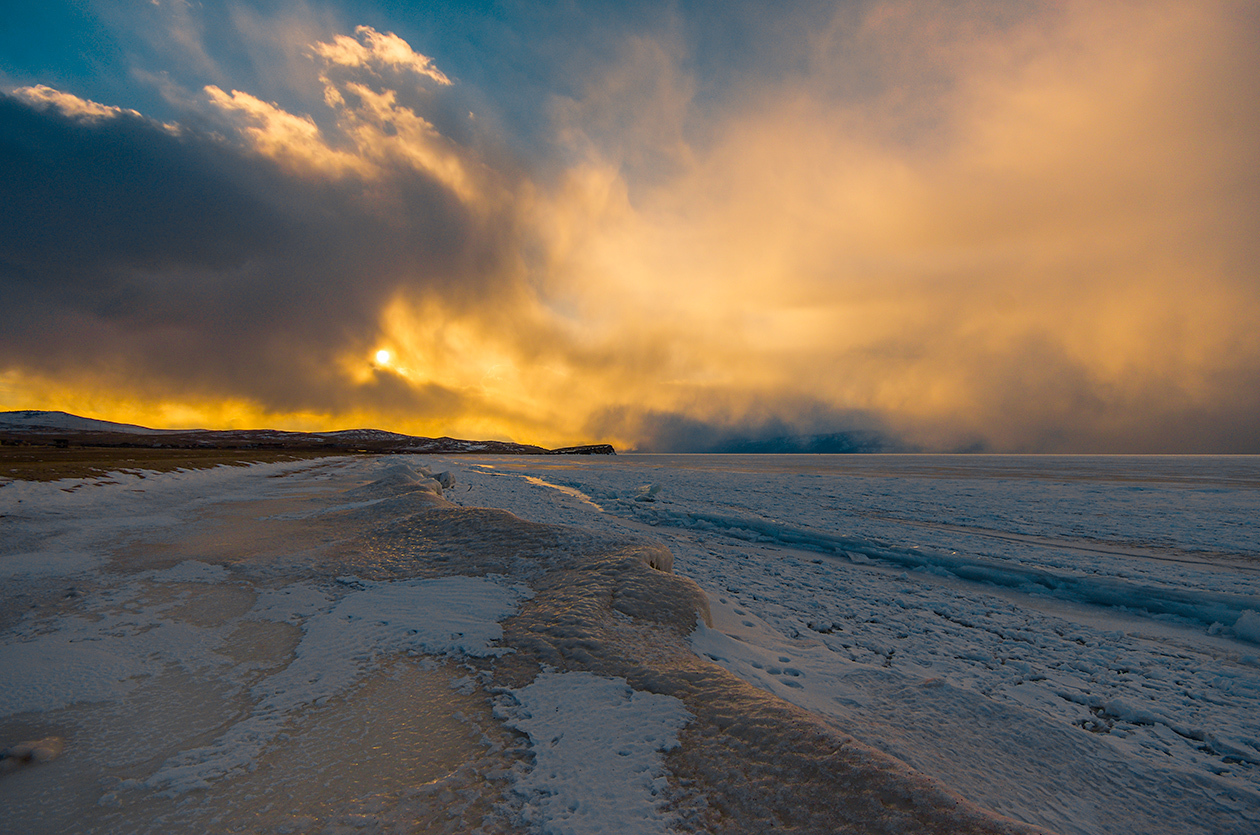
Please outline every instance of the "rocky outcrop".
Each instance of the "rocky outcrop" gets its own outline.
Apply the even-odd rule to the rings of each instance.
[[[560,448],[548,451],[546,454],[555,455],[616,455],[615,450],[611,444],[590,444]]]

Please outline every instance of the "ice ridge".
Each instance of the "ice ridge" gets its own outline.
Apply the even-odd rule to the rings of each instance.
[[[1208,626],[1250,624],[1248,613],[1260,612],[1260,597],[1139,583],[1019,564],[1013,562],[916,547],[907,548],[800,527],[761,518],[693,511],[679,512],[653,512],[652,523],[705,530],[749,541],[770,542],[847,558],[856,562],[873,561],[908,569],[1099,606],[1124,609],[1159,617],[1170,616]],[[1236,630],[1236,637],[1251,641],[1253,632],[1245,628]]]

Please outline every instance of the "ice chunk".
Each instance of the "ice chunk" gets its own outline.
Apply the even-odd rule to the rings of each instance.
[[[391,497],[405,493],[426,492],[441,496],[442,486],[427,467],[414,468],[404,463],[387,465],[379,478],[367,484],[348,492],[347,495],[371,497]]]
[[[652,502],[656,501],[656,497],[662,486],[658,484],[646,484],[639,487],[634,500],[642,502]]]
[[[1233,626],[1235,635],[1239,638],[1250,642],[1260,644],[1260,614],[1251,610],[1244,610]]]

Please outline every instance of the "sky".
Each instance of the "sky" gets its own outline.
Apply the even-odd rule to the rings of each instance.
[[[278,0],[8,0],[0,37],[0,409],[49,409],[157,427],[340,429],[367,426],[424,435],[508,439],[551,446],[600,441],[643,452],[748,449],[782,438],[865,439],[885,450],[1081,453],[1260,453],[1260,5],[1243,0],[1077,2],[844,0],[832,2],[442,2]]]

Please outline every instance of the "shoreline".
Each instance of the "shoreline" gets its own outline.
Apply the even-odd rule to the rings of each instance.
[[[81,808],[104,831],[119,831],[163,815],[195,829],[208,813],[242,821],[258,813],[271,779],[290,780],[286,772],[267,771],[307,744],[282,729],[359,721],[355,694],[378,685],[390,662],[450,664],[465,671],[461,692],[483,705],[475,723],[503,744],[421,792],[397,774],[398,785],[376,787],[373,800],[318,814],[325,824],[350,811],[377,819],[448,820],[451,792],[470,800],[466,824],[489,821],[488,831],[518,832],[526,822],[561,823],[571,807],[547,799],[574,790],[587,820],[603,787],[598,776],[623,761],[602,745],[568,761],[590,783],[584,790],[536,771],[561,748],[529,717],[556,687],[572,710],[564,739],[605,733],[609,711],[631,706],[630,728],[690,715],[673,745],[667,728],[655,732],[655,748],[634,755],[657,781],[633,798],[641,818],[685,830],[740,834],[788,824],[801,831],[1039,832],[981,808],[834,725],[732,675],[691,650],[690,637],[708,602],[695,582],[668,571],[667,548],[646,539],[524,520],[506,510],[451,504],[417,459],[363,458],[305,466],[174,473],[156,478],[138,495],[129,481],[68,495],[56,485],[29,484],[22,491],[84,512],[34,511],[50,525],[23,549],[26,564],[71,532],[100,562],[68,563],[49,574],[47,609],[27,616],[17,648],[34,659],[88,646],[127,670],[106,703],[130,704],[132,690],[157,704],[228,689],[240,710],[199,741],[159,742],[178,756],[145,757],[121,771],[109,746],[91,747],[91,736],[109,732],[73,689],[51,688],[65,704],[24,714],[30,737],[62,734],[73,743],[59,759],[14,773],[7,780],[54,779],[58,769],[79,771]],[[502,615],[486,611],[479,628],[502,637],[473,652],[451,649],[473,635],[426,608],[455,578],[454,609],[478,617],[477,596],[528,586]],[[152,519],[122,539],[105,538],[116,525],[118,500]],[[335,775],[355,746],[336,746],[316,758],[325,774]],[[407,728],[413,717],[409,705],[399,703],[369,722]],[[187,783],[201,798],[195,809],[163,794]],[[177,688],[161,684],[168,661],[187,667]],[[207,674],[207,651],[240,660]],[[115,772],[126,779],[106,793],[90,788]],[[144,642],[188,634],[155,655]],[[55,595],[62,577],[77,584],[71,597]],[[271,694],[251,706],[250,692]],[[237,749],[237,736],[258,748]]]
[[[247,466],[252,464],[286,462],[354,454],[346,451],[302,450],[195,449],[128,447],[79,447],[59,448],[52,446],[18,445],[2,445],[0,449],[0,485],[7,480],[46,482],[69,478],[98,478],[113,473],[141,474],[206,469],[221,466]]]

